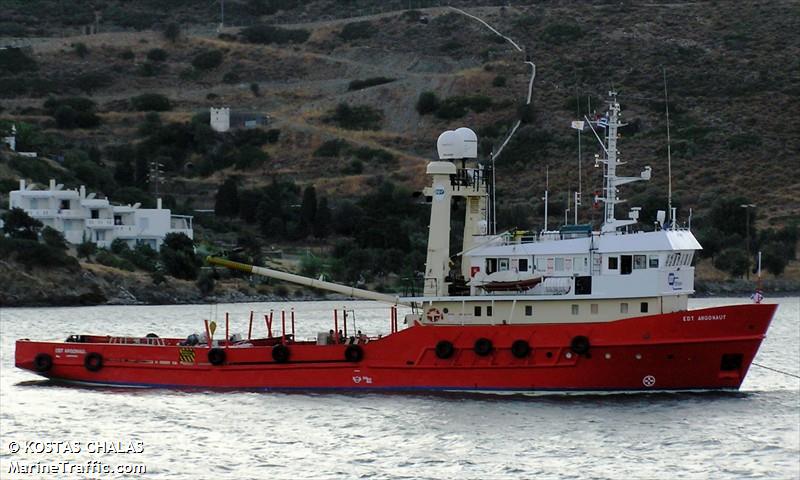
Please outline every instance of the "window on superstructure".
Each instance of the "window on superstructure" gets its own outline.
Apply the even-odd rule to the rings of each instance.
[[[618,257],[608,257],[608,269],[611,270],[618,270]]]
[[[578,315],[579,313],[579,305],[577,304],[572,304],[571,307],[572,315]]]
[[[481,306],[475,306],[474,309],[474,316],[476,317],[480,317],[481,315]]]
[[[650,256],[649,259],[649,267],[652,268],[659,268],[659,257],[657,256]]]
[[[91,212],[91,218],[94,219],[98,219],[99,217],[99,210],[95,209],[91,209],[90,214]]]
[[[635,255],[634,258],[634,266],[633,264],[634,269],[646,269],[647,267],[647,259],[646,255]]]
[[[69,210],[70,208],[70,201],[68,200],[61,200],[60,202],[60,206],[59,208],[63,210]]]
[[[495,258],[487,258],[486,261],[486,273],[489,274],[493,273],[497,271],[497,259]]]
[[[508,271],[509,269],[509,260],[508,258],[504,258],[502,259],[498,259],[498,270],[501,271]]]
[[[620,313],[628,313],[628,303],[621,303],[620,306]]]
[[[555,261],[554,266],[555,271],[564,271],[564,258],[562,257],[555,257]]]
[[[492,316],[493,312],[493,310],[492,306],[487,306],[486,311],[486,315],[488,316]]]
[[[649,306],[648,302],[642,302],[641,301],[640,310],[643,313],[647,313],[649,308]]]
[[[518,268],[519,272],[527,272],[528,270],[528,259],[519,259]]]
[[[593,303],[590,308],[591,314],[595,314],[594,315],[598,314],[599,310],[599,305],[595,303]]]
[[[529,305],[526,305],[525,308],[525,315],[528,316],[532,316],[533,314],[533,306]]]

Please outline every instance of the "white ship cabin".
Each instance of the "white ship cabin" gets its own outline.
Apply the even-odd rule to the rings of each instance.
[[[157,206],[153,209],[144,209],[137,205],[114,205],[107,199],[96,198],[94,193],[87,194],[85,187],[81,186],[78,190],[64,189],[52,179],[47,189],[33,189],[21,179],[19,189],[9,193],[9,208],[22,208],[33,218],[62,233],[67,241],[72,244],[79,244],[85,241],[96,243],[98,247],[108,248],[115,239],[122,239],[131,247],[141,244],[148,245],[155,250],[159,250],[167,233],[183,233],[193,239],[192,216],[172,215],[170,210],[162,208],[161,198],[157,199]]]
[[[619,105],[612,95],[605,127],[604,157],[596,160],[605,164],[605,196],[594,199],[605,204],[603,223],[597,232],[589,225],[566,225],[555,231],[546,230],[530,235],[511,233],[492,234],[487,228],[491,207],[491,170],[475,161],[473,168],[467,168],[467,161],[476,158],[474,133],[465,129],[442,133],[439,139],[439,161],[432,161],[427,168],[433,182],[424,192],[431,203],[428,248],[423,296],[405,298],[407,302],[422,308],[419,320],[424,323],[507,323],[596,322],[687,310],[689,297],[694,291],[694,254],[703,247],[688,229],[678,228],[674,209],[667,220],[665,211],[659,211],[655,231],[636,231],[640,208],[632,207],[625,220],[615,218],[615,207],[623,201],[617,197],[619,185],[650,179],[651,170],[648,166],[636,177],[618,177],[617,129],[619,124]],[[467,197],[463,247],[460,254],[451,255],[449,248],[450,226],[450,204],[453,197]],[[451,271],[452,261],[461,256],[461,272]]]

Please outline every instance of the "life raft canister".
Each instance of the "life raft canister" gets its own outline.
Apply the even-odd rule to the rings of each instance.
[[[273,347],[271,352],[273,360],[277,363],[285,363],[289,360],[290,352],[289,348],[282,344],[278,344]]]
[[[433,308],[428,309],[426,313],[426,318],[430,323],[435,323],[444,319],[444,316],[440,310],[435,307],[431,307]]]
[[[44,353],[40,353],[35,356],[33,363],[35,370],[42,373],[49,371],[53,365],[53,360],[51,355]]]
[[[97,372],[103,368],[103,358],[101,354],[93,352],[86,355],[84,359],[84,365],[86,369],[92,372]]]

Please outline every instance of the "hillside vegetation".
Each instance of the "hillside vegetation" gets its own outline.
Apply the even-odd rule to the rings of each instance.
[[[577,188],[577,137],[569,121],[601,111],[609,90],[617,90],[627,124],[620,145],[625,173],[636,174],[647,164],[653,168],[653,180],[628,186],[622,193],[631,206],[644,206],[642,225],[651,226],[657,209],[665,209],[667,184],[664,73],[668,82],[674,203],[684,221],[690,215],[710,258],[727,249],[743,250],[748,235],[754,247],[797,239],[800,133],[793,126],[800,95],[800,25],[793,2],[554,3],[497,7],[481,0],[452,3],[484,19],[525,48],[522,54],[476,21],[431,1],[317,0],[311,1],[227,0],[225,28],[217,32],[218,4],[198,6],[195,1],[19,0],[4,3],[7,12],[0,24],[0,44],[24,47],[0,50],[0,131],[17,125],[19,150],[39,152],[40,159],[19,158],[5,151],[0,158],[0,192],[13,188],[21,176],[43,184],[52,177],[71,187],[81,184],[121,202],[154,204],[153,161],[163,165],[158,188],[167,205],[182,213],[215,208],[217,215],[197,218],[199,243],[208,251],[236,249],[255,262],[265,250],[285,250],[307,274],[323,273],[349,283],[365,280],[394,289],[422,267],[428,211],[410,195],[425,186],[424,165],[435,156],[435,138],[445,130],[467,125],[478,132],[482,159],[498,148],[516,119],[524,119],[520,129],[497,160],[498,228],[541,228],[545,171],[549,170],[551,225],[563,221],[567,200]],[[597,144],[588,131],[583,137],[581,221],[600,222],[590,194],[602,186],[602,171],[593,167]],[[217,134],[207,125],[210,105],[268,115],[268,126]],[[752,232],[744,232],[744,210],[735,208],[736,202],[756,203]],[[526,57],[537,65],[531,106],[523,107],[530,71]],[[782,275],[798,275],[797,263],[789,263]],[[722,223],[713,215],[733,205]]]

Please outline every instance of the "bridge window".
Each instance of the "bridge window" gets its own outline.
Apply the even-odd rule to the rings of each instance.
[[[608,257],[608,269],[611,270],[618,270],[618,261],[619,261],[618,257],[610,257],[612,256]]]
[[[486,311],[486,315],[488,316],[492,316],[493,312],[493,310],[492,306],[487,306]]]
[[[68,200],[61,200],[60,202],[60,206],[59,208],[63,210],[69,210],[70,208],[70,201]]]
[[[497,271],[497,259],[495,258],[487,258],[486,261],[486,273],[489,274],[493,273]]]
[[[649,268],[659,268],[659,257],[656,255],[654,255],[649,257]]]
[[[480,317],[481,315],[481,306],[475,306],[474,309],[474,316],[476,317]]]
[[[643,313],[647,313],[648,311],[649,306],[648,302],[642,302],[641,301],[640,310]]]
[[[620,313],[628,313],[628,303],[621,303],[620,306]]]
[[[525,315],[528,316],[533,316],[533,306],[529,305],[526,305],[525,308]]]
[[[502,259],[498,259],[498,270],[501,271],[508,271],[509,269],[509,260],[508,258],[504,258]]]
[[[634,258],[633,268],[636,269],[646,269],[647,267],[647,257],[644,255],[635,255]]]
[[[529,259],[525,258],[523,259],[519,259],[518,264],[518,270],[521,272],[527,272],[528,270],[528,260]]]

